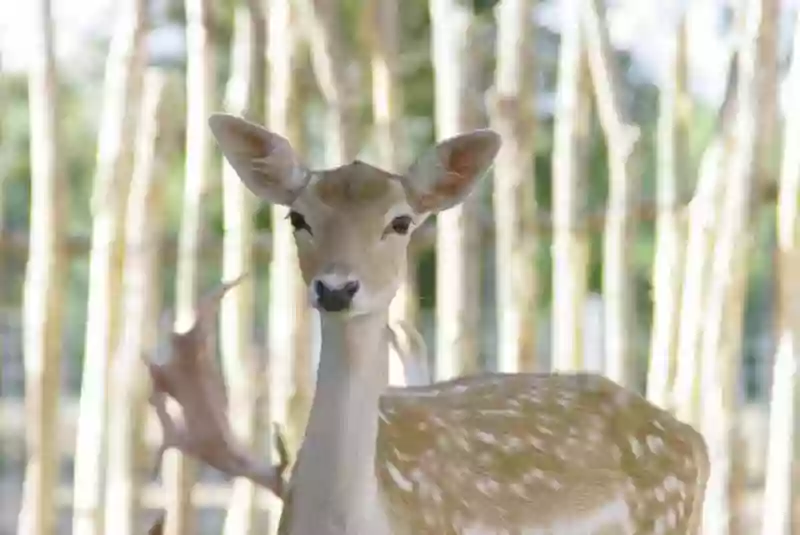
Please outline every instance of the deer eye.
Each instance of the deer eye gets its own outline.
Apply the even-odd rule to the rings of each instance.
[[[394,218],[391,222],[387,230],[401,235],[406,235],[410,228],[412,221],[412,217],[405,215]]]
[[[289,218],[294,231],[299,231],[304,230],[311,234],[312,234],[311,228],[307,223],[303,215],[298,212],[291,210],[287,217]]]

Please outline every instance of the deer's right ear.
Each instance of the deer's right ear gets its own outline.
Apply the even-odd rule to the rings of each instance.
[[[418,213],[427,212],[440,212],[458,204],[464,200],[492,164],[500,148],[502,138],[495,132],[488,129],[481,129],[451,137],[440,142],[427,151],[414,163],[403,177],[402,182],[411,205]]]
[[[208,124],[223,154],[247,188],[258,197],[272,204],[291,205],[309,181],[309,171],[300,162],[289,142],[285,138],[249,121],[229,114],[215,113],[210,116]]]

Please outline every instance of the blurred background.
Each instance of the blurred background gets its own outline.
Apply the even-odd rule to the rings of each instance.
[[[220,157],[205,120],[220,109],[250,118],[287,137],[312,167],[333,167],[358,158],[400,173],[432,142],[473,128],[491,126],[505,139],[495,167],[464,206],[442,213],[414,234],[407,280],[391,307],[394,318],[410,320],[423,333],[436,379],[485,370],[533,371],[589,369],[606,374],[698,427],[706,435],[713,463],[703,534],[800,533],[800,503],[795,498],[795,370],[800,340],[800,0],[403,0],[0,0],[0,534],[144,534],[161,507],[170,510],[170,533],[243,535],[274,530],[274,505],[267,493],[171,454],[158,478],[151,473],[161,431],[147,403],[149,385],[140,357],[161,354],[169,331],[191,321],[197,299],[220,282],[248,272],[251,276],[226,296],[220,312],[219,361],[228,391],[231,424],[244,442],[266,456],[267,421],[285,422],[291,449],[297,448],[314,383],[316,317],[305,305],[285,211],[257,203]]]

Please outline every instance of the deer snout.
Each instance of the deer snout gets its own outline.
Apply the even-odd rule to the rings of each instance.
[[[322,276],[315,279],[313,283],[313,289],[316,299],[318,307],[328,312],[338,312],[346,310],[350,308],[353,299],[360,287],[359,281],[351,279],[343,279],[340,277]]]

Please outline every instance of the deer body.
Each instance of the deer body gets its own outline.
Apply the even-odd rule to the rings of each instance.
[[[355,374],[324,368],[322,363],[344,362],[326,352],[320,362],[318,388],[279,533],[289,535],[326,534],[484,534],[507,533],[568,535],[635,534],[687,534],[696,529],[708,463],[702,438],[692,428],[675,420],[671,415],[602,376],[590,374],[484,374],[421,387],[386,388],[388,365],[383,342],[373,337],[374,344],[356,342],[350,347],[374,358],[352,358],[365,366]],[[323,327],[323,349],[331,333],[331,326]],[[367,323],[352,329],[355,340],[367,340],[356,335]]]
[[[317,385],[305,437],[286,499],[279,531],[281,535],[470,535],[499,534],[536,535],[658,535],[696,533],[709,468],[705,442],[694,429],[609,380],[592,374],[485,374],[437,384],[396,389],[388,389],[388,307],[400,283],[410,232],[430,215],[461,202],[494,159],[501,141],[492,131],[477,131],[440,142],[402,175],[394,175],[358,161],[329,171],[306,170],[285,139],[241,118],[217,114],[210,119],[211,128],[226,157],[249,190],[268,202],[289,205],[300,265],[312,305],[320,311],[322,333]]]
[[[482,374],[427,386],[390,390],[381,400],[381,425],[378,433],[376,470],[391,519],[406,528],[395,533],[432,534],[436,533],[625,534],[687,534],[696,529],[708,465],[704,443],[700,434],[642,398],[600,375],[587,374]]]

